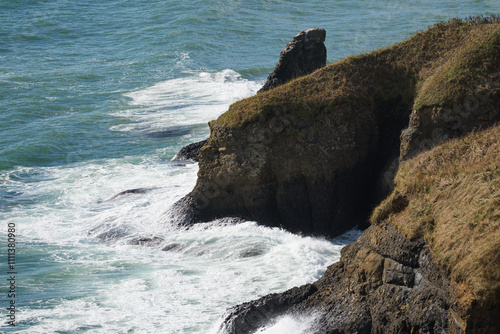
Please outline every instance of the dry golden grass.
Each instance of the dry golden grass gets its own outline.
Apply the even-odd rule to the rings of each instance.
[[[349,57],[319,70],[310,75],[296,79],[286,84],[244,100],[234,103],[225,114],[221,115],[214,125],[232,128],[243,127],[253,121],[264,121],[285,107],[288,113],[304,118],[312,117],[318,114],[341,112],[348,107],[352,109],[373,109],[377,102],[401,98],[403,104],[418,108],[428,105],[447,105],[476,92],[488,83],[499,78],[500,58],[500,19],[495,17],[461,20],[455,19],[449,22],[437,24],[407,40],[384,49],[376,50],[363,55]]]
[[[404,163],[397,174],[395,191],[372,213],[371,222],[375,224],[391,224],[408,237],[413,239],[422,238],[428,242],[438,262],[446,271],[454,284],[456,295],[463,295],[464,286],[474,295],[468,302],[475,300],[486,306],[500,299],[500,126],[496,126],[485,131],[447,142]]]
[[[436,105],[452,105],[452,103],[462,98],[479,94],[483,94],[491,89],[487,86],[493,81],[498,82],[500,75],[498,69],[500,66],[500,29],[494,25],[484,25],[481,30],[472,30],[467,36],[463,44],[453,50],[441,60],[432,64],[433,68],[422,73],[422,77],[429,76],[423,80],[413,107],[417,109],[423,106]]]

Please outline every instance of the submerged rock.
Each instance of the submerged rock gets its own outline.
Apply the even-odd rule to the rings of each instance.
[[[138,188],[130,189],[123,191],[120,192],[116,194],[107,200],[105,201],[110,201],[128,194],[145,194],[159,188],[155,187],[152,187],[150,188]]]
[[[290,41],[280,55],[279,60],[273,72],[268,77],[264,85],[259,91],[259,93],[281,85],[295,78],[311,73],[317,69],[326,66],[327,52],[324,44],[326,33],[324,29],[315,27],[300,32]]]
[[[109,243],[121,239],[123,239],[129,236],[129,232],[119,227],[114,227],[104,232],[100,233],[96,235],[96,238],[103,242]],[[94,229],[89,232],[90,233],[94,233],[99,230],[98,229]]]
[[[163,238],[162,238],[154,236],[150,237],[135,237],[127,242],[131,245],[135,245],[149,247],[155,247],[161,244],[164,240]]]

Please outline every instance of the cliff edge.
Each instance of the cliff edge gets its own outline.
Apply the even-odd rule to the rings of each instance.
[[[474,129],[485,128],[500,120],[500,24],[496,18],[481,18],[464,21],[458,20],[438,24],[402,42],[387,48],[348,58],[282,85],[233,104],[226,113],[210,123],[211,136],[200,152],[198,180],[194,190],[178,204],[177,212],[184,213],[183,221],[199,222],[227,216],[237,216],[271,226],[281,226],[294,232],[330,236],[337,235],[354,226],[365,224],[373,207],[390,193],[393,187],[393,177],[399,163],[454,137],[463,136]]]
[[[220,330],[224,333],[252,333],[286,315],[309,315],[313,320],[307,333],[498,333],[500,306],[500,145],[500,29],[500,19],[483,17],[438,24],[390,47],[346,59],[232,105],[228,111],[210,124],[211,136],[200,152],[198,180],[194,190],[173,208],[184,223],[204,221],[229,216],[251,219],[270,226],[281,226],[295,232],[333,236],[370,219],[371,225],[354,243],[344,248],[339,262],[332,265],[318,281],[236,306],[228,310]]]

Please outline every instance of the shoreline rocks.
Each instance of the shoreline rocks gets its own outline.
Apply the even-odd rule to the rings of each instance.
[[[316,313],[316,319],[307,333],[449,333],[464,333],[463,321],[454,308],[456,304],[455,298],[450,292],[450,283],[445,274],[436,264],[428,247],[422,240],[410,241],[390,226],[372,226],[362,234],[357,241],[342,250],[342,256],[339,262],[329,267],[323,277],[314,283],[291,289],[280,294],[271,294],[254,301],[236,306],[228,310],[219,333],[250,333],[274,322],[282,315],[292,314]]]
[[[229,309],[222,325],[220,333],[249,333],[273,322],[280,316],[287,314],[317,313],[317,319],[307,333],[437,333],[446,332],[463,333],[462,320],[457,318],[459,313],[454,310],[455,298],[450,292],[450,283],[443,271],[438,268],[429,249],[422,240],[410,241],[390,226],[372,226],[361,235],[358,240],[344,248],[339,262],[329,267],[323,277],[314,283],[291,289],[280,294],[272,294],[251,302],[242,304]]]

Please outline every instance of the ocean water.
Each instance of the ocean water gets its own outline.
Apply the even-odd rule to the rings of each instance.
[[[389,45],[402,40],[438,21],[473,15],[500,14],[499,1],[411,1],[368,0],[308,1],[252,0],[201,1],[117,0],[79,2],[64,0],[4,0],[0,2],[0,312],[0,333],[216,333],[225,310],[233,305],[316,280],[340,255],[340,249],[359,235],[357,229],[331,240],[301,236],[249,222],[233,225],[221,220],[187,230],[171,226],[165,215],[171,205],[194,187],[198,165],[169,161],[182,146],[208,137],[208,122],[224,112],[231,103],[256,93],[273,67],[286,43],[299,31],[315,26],[327,29],[328,62]],[[287,315],[258,333],[303,333],[315,316]],[[139,188],[145,191],[114,197],[122,191]],[[8,259],[8,249],[15,249],[15,260]],[[7,324],[15,314],[15,327]]]

